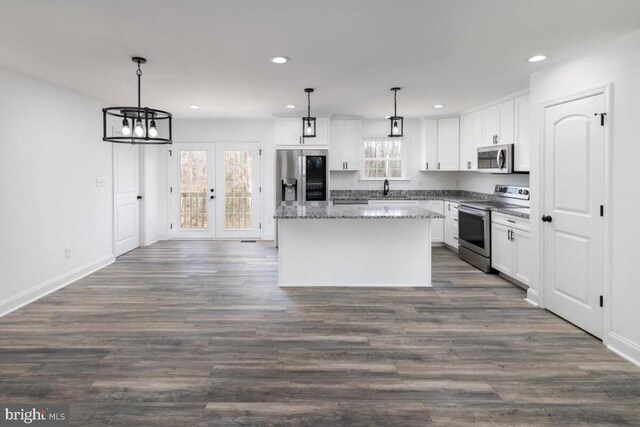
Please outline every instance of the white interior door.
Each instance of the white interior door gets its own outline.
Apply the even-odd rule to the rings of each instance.
[[[140,202],[138,198],[139,194],[139,146],[130,144],[113,144],[114,183],[114,255],[119,256],[140,246]]]
[[[259,143],[216,143],[216,181],[217,185],[216,216],[216,238],[259,238],[261,234],[261,196],[261,170],[260,147]]]
[[[600,124],[600,117],[595,115],[605,111],[605,101],[603,93],[545,108],[544,208],[543,212],[550,217],[551,222],[544,222],[544,253],[545,307],[597,337],[603,336],[603,311],[599,302],[603,292],[604,270],[604,222],[600,214],[600,205],[604,203],[605,159],[604,127]]]
[[[174,177],[171,196],[173,208],[172,220],[170,226],[170,233],[173,238],[215,238],[215,211],[214,207],[215,201],[215,144],[208,143],[192,144],[181,144],[174,144],[172,156],[173,162],[173,173]]]

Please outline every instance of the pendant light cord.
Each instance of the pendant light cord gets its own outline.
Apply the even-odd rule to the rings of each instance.
[[[306,92],[308,93],[308,116],[306,117],[310,118],[310,92]]]
[[[136,72],[138,83],[138,108],[142,107],[141,106],[141,77],[142,73],[140,65],[140,62],[138,62],[138,68]]]
[[[395,89],[394,92],[394,117],[397,117],[397,89]]]

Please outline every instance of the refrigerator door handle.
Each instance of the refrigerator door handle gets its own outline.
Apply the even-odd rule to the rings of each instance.
[[[301,166],[302,175],[301,179],[302,183],[301,188],[302,186],[302,190],[301,197],[302,203],[306,205],[307,188],[306,175],[306,157],[303,152],[303,155],[300,156]]]

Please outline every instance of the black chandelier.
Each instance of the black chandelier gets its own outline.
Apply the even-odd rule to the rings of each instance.
[[[302,117],[303,131],[303,138],[311,138],[316,137],[316,117],[311,117],[310,112],[310,94],[314,92],[314,88],[306,88],[305,91],[308,96],[308,108],[307,117]]]
[[[403,117],[397,115],[397,92],[402,88],[398,87],[394,87],[390,90],[394,92],[394,115],[389,117],[391,128],[389,137],[403,137]]]
[[[146,59],[141,57],[132,57],[132,61],[138,65],[136,73],[138,84],[138,107],[111,107],[103,108],[103,141],[118,143],[143,144],[172,144],[172,114],[164,111],[145,107],[141,107],[141,64],[146,64]]]

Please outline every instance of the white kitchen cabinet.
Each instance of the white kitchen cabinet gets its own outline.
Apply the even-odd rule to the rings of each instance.
[[[441,244],[444,240],[444,218],[440,219],[431,219],[431,236],[432,244]],[[419,206],[431,211],[441,214],[444,214],[444,202],[441,200],[428,200],[424,201],[420,201]]]
[[[456,203],[445,201],[444,204],[445,208],[444,215],[445,213],[444,230],[444,241],[449,247],[457,252],[458,250],[458,204]]]
[[[453,118],[441,119],[437,120],[438,126],[437,148],[438,158],[438,170],[449,171],[455,171],[459,170],[459,154],[460,132],[460,120],[457,116]]]
[[[437,170],[438,160],[438,125],[437,120],[425,120],[423,119],[420,124],[421,135],[420,146],[420,155],[421,161],[420,166],[420,170],[427,171]]]
[[[335,171],[356,172],[359,168],[359,160],[362,149],[362,124],[361,120],[347,120],[340,119],[336,120],[331,120],[330,127],[329,162],[330,171]]]
[[[481,113],[482,123],[482,135],[481,146],[486,146],[496,144],[511,144],[514,140],[514,99],[483,109]]]
[[[533,251],[530,234],[528,220],[503,214],[492,213],[491,240],[491,260],[493,268],[523,284],[529,286],[531,282],[531,277],[533,270],[533,265],[532,261]]]
[[[420,156],[421,159],[420,168],[421,171],[436,171],[441,170],[446,171],[459,170],[459,156],[460,124],[459,117],[436,120],[421,120],[421,127]]]
[[[514,99],[514,145],[514,169],[519,172],[525,172],[530,171],[531,167],[530,124],[530,98],[528,94]]]
[[[325,117],[318,117],[316,120],[316,138],[302,138],[302,118],[274,118],[274,138],[277,146],[327,146],[329,141],[329,119]]]
[[[480,142],[482,138],[482,121],[481,112],[478,111],[473,113],[465,115],[460,118],[460,147],[459,168],[463,171],[477,171],[477,149],[480,145]]]

